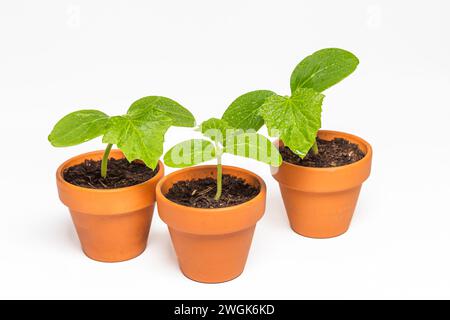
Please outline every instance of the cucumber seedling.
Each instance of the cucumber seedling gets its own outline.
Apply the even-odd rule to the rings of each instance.
[[[195,139],[187,140],[178,144],[173,147],[165,154],[164,159],[165,164],[171,167],[182,168],[192,166],[209,160],[216,159],[217,173],[217,181],[216,194],[214,198],[217,202],[220,198],[222,193],[222,157],[223,153],[227,153],[257,160],[271,165],[276,167],[281,165],[282,159],[277,149],[268,138],[253,131],[247,132],[233,128],[223,119],[212,118],[205,121],[199,126],[198,130],[204,135],[204,139]]]
[[[222,118],[235,128],[259,130],[265,124],[268,129],[269,135],[273,137],[279,137],[285,145],[301,158],[305,157],[311,149],[313,153],[318,154],[316,139],[317,133],[321,126],[321,115],[324,96],[321,92],[339,82],[353,72],[359,63],[358,58],[346,50],[335,48],[327,48],[316,52],[302,60],[292,72],[290,80],[291,96],[283,96],[267,90],[260,90],[249,92],[239,97],[228,107]]]
[[[193,116],[188,110],[169,98],[157,96],[148,96],[135,101],[129,108],[125,115],[111,117],[99,110],[84,110],[76,111],[65,116],[57,123],[48,137],[51,144],[56,147],[65,147],[78,145],[103,135],[103,143],[107,144],[101,164],[101,177],[106,178],[107,172],[109,155],[113,145],[117,145],[128,161],[140,160],[151,169],[155,169],[163,152],[163,144],[166,131],[172,126],[195,127],[195,120]]]

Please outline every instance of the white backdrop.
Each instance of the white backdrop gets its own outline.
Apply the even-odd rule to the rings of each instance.
[[[0,93],[2,152],[0,163],[0,298],[119,298],[172,299],[239,298],[255,299],[348,298],[450,298],[450,185],[448,121],[450,117],[449,91],[450,79],[450,2],[444,0],[402,1],[363,0],[343,1],[246,1],[85,1],[77,0],[31,1],[0,1]],[[301,237],[290,230],[277,185],[266,166],[250,160],[226,157],[225,162],[250,169],[262,176],[268,184],[267,211],[257,228],[246,269],[242,277],[224,284],[208,285],[191,282],[179,272],[166,227],[155,213],[147,251],[135,260],[113,264],[94,262],[83,255],[67,210],[57,197],[54,174],[57,167],[64,160],[79,153],[104,147],[98,139],[77,147],[55,150],[47,141],[47,136],[55,122],[66,113],[83,108],[98,108],[111,115],[123,113],[135,99],[148,95],[169,96],[192,110],[198,122],[213,116],[219,117],[231,101],[242,93],[256,89],[269,89],[288,95],[290,73],[297,63],[308,54],[325,47],[340,47],[351,51],[359,57],[360,65],[354,74],[325,93],[323,128],[344,131],[358,135],[369,141],[374,149],[373,172],[363,188],[352,225],[348,233],[335,239],[317,240]],[[167,147],[193,134],[190,129],[172,128],[167,135]]]

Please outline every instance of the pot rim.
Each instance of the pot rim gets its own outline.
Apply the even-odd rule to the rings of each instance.
[[[151,178],[141,183],[131,186],[118,188],[106,189],[99,189],[89,188],[77,186],[66,181],[63,176],[63,172],[68,166],[69,168],[69,163],[73,161],[78,158],[83,158],[87,159],[89,156],[104,152],[104,150],[97,150],[80,154],[72,157],[62,163],[58,168],[56,172],[56,178],[58,182],[65,186],[74,190],[96,193],[111,193],[127,191],[142,186],[163,175],[163,163],[158,159],[157,173]],[[110,157],[114,153],[118,153],[122,154],[123,158],[126,158],[121,150],[116,148],[111,150]]]
[[[345,165],[334,167],[309,167],[297,165],[288,162],[283,159],[282,164],[288,166],[297,168],[301,168],[301,170],[310,171],[321,171],[323,172],[349,169],[355,166],[358,166],[364,163],[364,162],[371,161],[372,155],[372,148],[370,144],[365,140],[355,135],[340,131],[328,130],[319,130],[319,133],[326,133],[335,134],[342,138],[349,137],[352,139],[357,141],[366,147],[367,151],[363,158],[355,162]],[[281,141],[282,144],[282,139],[278,139],[274,141],[275,145],[279,147]]]
[[[253,172],[249,170],[239,167],[226,165],[222,165],[222,169],[227,169],[243,171],[245,173],[254,176],[260,185],[260,189],[258,194],[253,198],[248,201],[244,202],[240,204],[227,207],[219,208],[200,208],[185,206],[177,203],[169,199],[162,193],[161,189],[162,185],[167,181],[167,179],[182,171],[195,171],[203,169],[208,168],[216,169],[216,165],[200,165],[180,169],[170,173],[166,175],[160,179],[156,186],[156,197],[159,201],[161,200],[170,202],[172,206],[178,208],[182,208],[182,210],[201,212],[204,214],[208,214],[220,212],[227,212],[234,211],[240,207],[251,205],[256,202],[261,200],[266,192],[266,185],[264,181],[260,176]]]

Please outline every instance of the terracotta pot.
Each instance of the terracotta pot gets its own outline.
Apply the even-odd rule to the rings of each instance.
[[[216,209],[204,209],[185,206],[177,204],[169,200],[164,196],[175,182],[182,180],[187,180],[215,176],[217,167],[213,165],[205,165],[180,170],[166,176],[159,182],[156,188],[156,197],[158,205],[158,211],[161,218],[168,226],[174,248],[179,261],[180,269],[186,277],[199,282],[212,283],[224,282],[236,278],[243,272],[257,221],[263,216],[265,210],[266,188],[264,181],[258,176],[251,172],[237,167],[223,166],[223,173],[233,175],[244,179],[247,183],[260,187],[260,193],[254,198],[249,201],[239,205]]]
[[[95,260],[105,262],[117,262],[131,259],[139,255],[145,250],[152,218],[155,200],[155,186],[164,174],[163,164],[159,162],[158,172],[154,177],[143,183],[130,187],[102,190],[79,187],[66,182],[63,177],[63,171],[69,167],[81,163],[86,159],[101,160],[104,151],[95,151],[74,157],[62,164],[58,169],[56,174],[57,184],[60,199],[69,209],[79,237],[83,251],[89,257]],[[110,156],[117,159],[125,157],[120,150],[112,150]]]
[[[278,168],[272,168],[272,174],[279,183],[280,189],[291,227],[296,232],[304,236],[314,238],[328,238],[338,236],[346,232],[350,225],[362,184],[369,176],[371,168],[372,154],[372,149],[369,143],[356,136],[341,132],[321,130],[318,134],[321,139],[330,140],[337,137],[344,138],[359,145],[360,149],[366,154],[364,158],[354,163],[344,166],[328,168],[320,168],[304,167],[285,162]]]

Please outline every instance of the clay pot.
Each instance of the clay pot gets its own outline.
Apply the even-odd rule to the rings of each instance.
[[[158,172],[154,177],[143,183],[130,187],[102,190],[79,187],[66,182],[63,177],[63,171],[69,167],[81,163],[86,159],[101,160],[104,151],[95,151],[74,157],[62,164],[58,169],[56,174],[57,184],[60,199],[69,209],[84,252],[89,257],[95,260],[105,262],[117,262],[131,259],[139,255],[145,250],[152,218],[155,200],[155,186],[164,174],[163,164],[159,161]],[[119,159],[125,157],[120,150],[112,150],[110,156]]]
[[[167,224],[181,270],[185,276],[193,280],[206,283],[216,283],[228,281],[237,277],[243,272],[257,221],[263,216],[265,210],[266,188],[264,181],[258,176],[251,172],[237,167],[223,166],[223,173],[243,178],[249,184],[260,187],[260,193],[254,198],[242,204],[225,208],[211,209],[194,208],[177,204],[169,200],[164,196],[176,181],[203,178],[211,176],[215,177],[216,171],[216,166],[210,165],[204,165],[180,170],[166,176],[159,182],[156,188],[156,196],[159,214],[162,220]]]
[[[278,168],[272,168],[272,174],[279,183],[280,189],[291,227],[296,232],[304,236],[314,238],[327,238],[339,236],[347,231],[350,225],[362,184],[369,176],[371,168],[372,154],[372,149],[369,143],[358,137],[350,134],[339,132],[322,130],[317,134],[321,139],[330,140],[337,138],[343,138],[359,145],[360,149],[366,154],[364,158],[354,163],[344,166],[328,168],[320,168],[304,167],[285,162]]]

